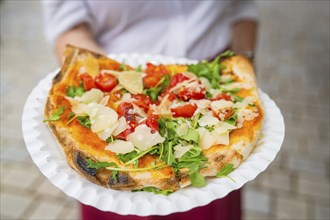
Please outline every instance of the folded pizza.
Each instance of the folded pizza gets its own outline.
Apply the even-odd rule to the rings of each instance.
[[[168,194],[186,186],[202,187],[206,184],[205,177],[225,177],[247,158],[255,145],[261,130],[263,119],[263,109],[258,95],[256,81],[251,62],[246,58],[228,51],[219,56],[211,62],[203,61],[188,65],[164,65],[150,62],[137,67],[132,67],[84,49],[68,46],[65,52],[65,61],[60,71],[53,80],[45,108],[45,121],[55,136],[70,166],[83,176],[92,182],[108,188],[119,190],[145,191],[157,193]]]

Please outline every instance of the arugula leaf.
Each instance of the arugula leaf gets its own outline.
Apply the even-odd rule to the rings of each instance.
[[[192,186],[197,187],[202,187],[206,185],[204,176],[203,176],[198,172],[200,171],[197,171],[189,175]]]
[[[212,87],[216,89],[221,87],[219,83],[221,79],[220,75],[222,70],[225,69],[225,65],[224,65],[219,62],[220,60],[221,55],[217,56],[212,62],[207,62],[203,61],[196,64],[188,65],[188,71],[193,73],[199,77],[204,77],[208,79],[209,80]]]
[[[233,94],[232,97],[236,100],[234,101],[241,102],[245,99],[244,98]]]
[[[155,87],[152,87],[148,89],[144,89],[144,94],[148,95],[153,101],[157,101],[158,96],[169,86],[170,82],[170,75],[167,74],[162,77]]]
[[[140,65],[137,67],[136,67],[135,71],[138,72],[142,72],[142,66]]]
[[[235,55],[235,53],[233,51],[229,50],[228,50],[224,52],[219,55],[221,59],[222,58],[229,57]]]
[[[117,158],[123,162],[124,163],[128,163],[126,162],[130,161],[136,157],[137,157],[138,153],[137,151],[133,151],[125,154],[116,154]]]
[[[88,164],[87,168],[92,168],[99,169],[108,167],[112,166],[110,167],[118,167],[116,163],[112,162],[108,163],[110,162],[93,162],[90,158],[86,158],[86,160]],[[118,172],[119,171],[114,170],[110,171],[112,172],[112,177],[114,180],[114,182],[118,182],[117,176]]]
[[[180,137],[183,139],[189,141],[194,141],[196,143],[200,142],[199,141],[199,134],[197,130],[190,128],[189,127],[187,134],[186,134]]]
[[[114,138],[112,134],[111,136],[106,139],[106,142],[109,143],[113,143],[114,142]]]
[[[85,90],[84,90],[83,86],[76,87],[74,86],[68,86],[67,90],[66,91],[67,96],[71,97],[72,98],[76,96],[81,97],[83,94]]]
[[[91,168],[99,169],[109,167],[109,166],[118,167],[114,162],[93,162],[90,158],[86,158],[87,163],[88,161],[88,166],[86,167]]]
[[[67,118],[70,119],[75,115],[74,112],[71,111],[68,115]]]
[[[227,164],[223,167],[222,168],[217,174],[216,177],[226,177],[233,181],[234,182],[236,181],[232,178],[228,176],[228,174],[235,170],[234,165],[230,163],[231,164]]]
[[[128,70],[125,64],[125,60],[124,59],[120,66],[120,69],[123,71],[127,71]]]
[[[217,174],[216,177],[225,177],[235,169],[233,164],[229,163],[231,164],[227,164],[223,167],[222,168]]]
[[[132,190],[132,192],[136,192],[141,191],[151,192],[155,194],[162,194],[166,196],[167,196],[172,193],[173,193],[173,190],[163,190],[153,187],[145,187],[139,190]]]
[[[235,112],[233,115],[223,122],[229,123],[227,124],[235,125],[237,120],[237,115]]]
[[[195,147],[191,149],[180,158],[178,159],[178,163],[177,165],[179,169],[184,168],[188,168],[189,170],[188,175],[189,173],[190,180],[193,186],[199,187],[205,185],[205,181],[203,176],[199,174],[200,169],[203,168],[207,161],[207,158],[202,154],[202,150],[197,146],[197,143]]]
[[[61,107],[51,115],[52,116],[47,119],[43,120],[43,122],[52,121],[56,121],[60,119],[60,114],[61,116],[64,112],[66,108],[66,107],[63,106]]]
[[[77,118],[79,123],[83,126],[87,128],[91,128],[91,122],[89,116],[80,116]]]

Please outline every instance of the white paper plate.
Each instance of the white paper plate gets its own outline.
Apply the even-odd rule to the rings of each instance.
[[[259,91],[265,110],[265,118],[262,130],[263,135],[258,142],[255,148],[247,160],[231,173],[228,175],[236,181],[234,182],[227,178],[215,178],[207,180],[207,185],[201,188],[187,187],[176,192],[168,196],[156,195],[151,193],[143,192],[118,191],[101,187],[88,181],[79,175],[77,172],[70,168],[55,139],[46,124],[42,123],[44,116],[44,107],[48,92],[51,86],[51,81],[58,71],[57,70],[45,76],[32,91],[26,102],[23,113],[22,120],[22,126],[24,139],[28,150],[33,160],[43,174],[56,186],[68,195],[75,198],[84,204],[93,206],[104,211],[109,211],[124,215],[130,214],[142,216],[155,215],[167,215],[173,213],[186,211],[196,207],[205,205],[217,199],[225,197],[228,193],[241,187],[246,183],[254,179],[259,173],[263,172],[274,159],[281,147],[284,137],[284,123],[282,115],[279,109],[274,102],[263,92]],[[116,55],[112,54],[110,57],[133,66],[143,65],[148,61],[156,64],[160,63],[169,64],[174,63],[183,64],[196,62],[191,60],[160,56],[161,55],[154,56],[146,54],[122,54]]]

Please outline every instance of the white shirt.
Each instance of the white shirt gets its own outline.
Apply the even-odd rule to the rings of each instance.
[[[45,20],[46,34],[48,41],[53,45],[57,37],[74,26],[83,22],[88,22],[96,39],[106,52],[111,53],[133,52],[142,53],[160,54],[197,59],[206,59],[214,56],[229,46],[230,42],[231,26],[235,21],[242,19],[257,19],[257,11],[254,3],[250,0],[240,1],[182,1],[178,0],[172,1],[97,1],[93,0],[77,1],[53,0],[54,1],[43,0]]]

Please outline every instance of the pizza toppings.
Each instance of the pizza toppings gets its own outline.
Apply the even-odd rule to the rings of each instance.
[[[134,147],[132,143],[133,142],[121,140],[118,139],[114,141],[104,148],[107,150],[109,150],[115,153],[125,154],[130,152],[134,151]]]
[[[123,64],[119,67],[113,68],[99,64],[96,59],[84,58],[77,77],[79,81],[66,86],[66,98],[71,104],[71,115],[65,126],[82,126],[89,129],[105,142],[104,150],[115,153],[120,163],[95,162],[88,160],[90,167],[105,168],[113,172],[113,182],[118,172],[134,172],[159,169],[169,165],[178,176],[182,172],[188,175],[193,186],[205,186],[205,180],[199,171],[207,166],[208,158],[202,153],[213,147],[221,145],[226,146],[231,143],[230,134],[232,130],[244,127],[244,122],[252,120],[259,115],[256,105],[257,99],[255,94],[247,91],[255,86],[253,81],[243,81],[229,71],[223,72],[226,67],[221,61],[224,56],[231,54],[225,53],[211,62],[204,61],[181,68],[172,68],[172,70],[167,66],[148,63],[146,69],[136,68],[136,70]],[[58,120],[65,109],[58,108],[47,121]],[[221,177],[226,175],[234,169],[225,165],[217,175]],[[158,159],[149,164],[144,164],[143,158],[147,156]],[[70,123],[76,119],[79,123]]]
[[[170,109],[173,115],[173,117],[180,117],[189,118],[193,116],[197,108],[197,105],[195,104],[189,104],[191,103],[176,107]]]
[[[96,87],[105,92],[109,92],[117,85],[117,81],[116,77],[110,74],[98,74],[95,78],[95,83]]]
[[[133,143],[134,146],[140,150],[144,151],[160,143],[162,143],[166,140],[156,131],[154,131],[150,128],[144,124],[140,125],[135,128],[135,131],[127,136],[127,140]]]

